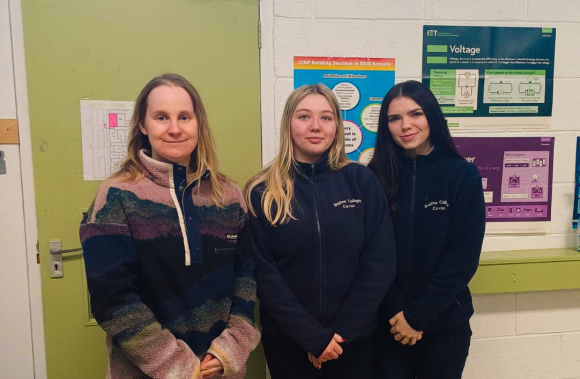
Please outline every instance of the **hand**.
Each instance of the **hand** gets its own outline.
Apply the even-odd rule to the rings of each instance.
[[[415,345],[417,341],[421,340],[423,333],[422,331],[417,331],[410,326],[407,322],[402,311],[389,320],[391,327],[390,331],[394,336],[395,340],[400,342],[404,345]]]
[[[315,368],[320,369],[321,369],[321,361],[315,357],[309,352],[308,353],[308,358],[311,363],[312,363]]]
[[[207,379],[212,377],[223,372],[223,366],[219,360],[213,355],[208,353],[203,359],[200,367],[201,371],[202,379]]]
[[[345,341],[341,336],[335,333],[331,341],[319,358],[317,359],[321,362],[325,362],[333,359],[337,359],[343,351],[342,347],[338,344]]]

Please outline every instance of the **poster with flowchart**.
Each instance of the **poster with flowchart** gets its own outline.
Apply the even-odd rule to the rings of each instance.
[[[294,61],[294,88],[309,84],[323,84],[329,87],[337,97],[341,107],[341,113],[344,123],[346,153],[349,159],[368,164],[373,156],[381,104],[384,96],[394,84],[395,76],[395,60],[391,58],[360,58],[338,57],[311,57],[295,56]]]
[[[122,162],[126,157],[130,126],[134,106],[134,102],[129,101],[80,100],[81,114],[82,143],[83,159],[83,176],[85,180],[104,180],[119,169]]]
[[[514,126],[528,128],[549,128],[552,112],[554,65],[556,28],[450,26],[434,25],[425,25],[423,31],[423,82],[435,95],[443,112],[448,119],[450,127],[465,127]]]
[[[554,137],[454,137],[455,144],[460,154],[468,161],[476,165],[482,178],[482,184],[486,209],[486,218],[489,223],[514,223],[518,224],[516,229],[522,231],[537,230],[543,223],[551,220],[552,185],[553,173]],[[510,226],[502,225],[501,229],[510,230]]]

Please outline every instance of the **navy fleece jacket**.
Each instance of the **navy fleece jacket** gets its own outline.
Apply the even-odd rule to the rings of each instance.
[[[294,196],[292,207],[295,220],[273,227],[266,221],[261,205],[262,187],[256,187],[251,194],[252,205],[259,215],[249,218],[255,245],[255,262],[261,320],[264,332],[279,338],[289,339],[318,358],[337,332],[347,343],[372,334],[378,325],[378,307],[395,275],[396,260],[392,223],[386,198],[375,175],[364,166],[352,163],[335,172],[324,163],[312,164],[299,163],[293,174]]]
[[[476,167],[463,159],[443,153],[436,148],[428,155],[418,155],[416,161],[400,156],[401,165],[400,184],[395,202],[394,225],[397,249],[397,273],[395,282],[391,287],[382,306],[382,322],[386,322],[397,313],[402,311],[407,321],[414,329],[429,332],[449,329],[467,322],[474,312],[468,284],[478,267],[485,228],[485,209],[481,177]]]

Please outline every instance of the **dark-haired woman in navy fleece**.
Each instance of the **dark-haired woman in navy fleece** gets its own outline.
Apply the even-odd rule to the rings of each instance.
[[[381,307],[381,330],[378,334],[376,357],[376,378],[403,379],[460,379],[468,354],[471,335],[469,320],[474,312],[470,292],[467,286],[477,269],[485,228],[485,210],[481,178],[476,167],[462,158],[458,153],[449,132],[446,121],[434,95],[418,81],[409,81],[395,85],[387,94],[381,107],[375,152],[369,167],[375,172],[385,192],[392,211],[397,249],[397,272],[395,282],[388,291]]]

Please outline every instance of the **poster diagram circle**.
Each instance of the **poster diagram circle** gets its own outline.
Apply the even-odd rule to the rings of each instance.
[[[368,165],[373,157],[374,153],[374,148],[368,148],[363,151],[359,157],[358,161],[365,165]]]
[[[361,114],[361,118],[362,124],[367,130],[371,132],[376,133],[378,129],[379,117],[381,105],[379,104],[371,104],[364,108]]]
[[[347,154],[351,153],[357,150],[361,146],[363,138],[362,132],[359,126],[353,122],[349,121],[344,121],[345,148]]]
[[[339,102],[342,111],[346,111],[350,110],[356,107],[359,102],[360,98],[360,92],[357,87],[350,83],[346,82],[342,82],[334,86],[332,90]]]

